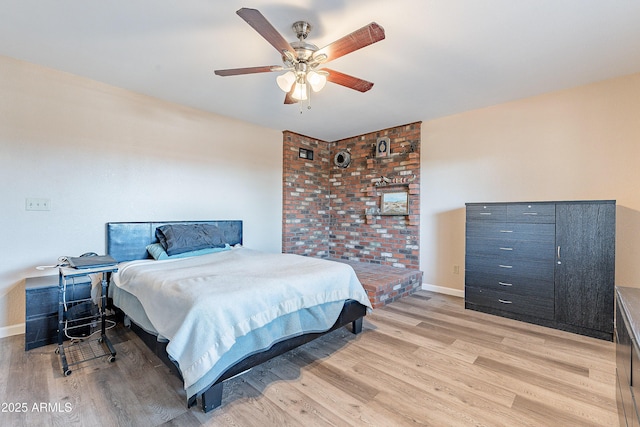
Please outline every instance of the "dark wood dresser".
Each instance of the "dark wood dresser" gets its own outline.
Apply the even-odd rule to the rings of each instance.
[[[635,427],[640,426],[640,419],[638,415],[638,409],[636,402],[640,397],[640,356],[638,341],[640,334],[640,288],[616,287],[616,325],[615,329],[616,335],[616,388],[618,412],[621,426],[628,427]]]
[[[613,340],[614,306],[615,230],[616,201],[579,201],[567,202],[466,203],[465,307],[471,309],[607,340]]]
[[[26,311],[25,316],[25,350],[31,349],[58,342],[58,328],[59,286],[58,275],[27,278],[25,284]],[[84,277],[78,279],[69,289],[69,296],[72,300],[91,297],[91,284],[88,278]]]

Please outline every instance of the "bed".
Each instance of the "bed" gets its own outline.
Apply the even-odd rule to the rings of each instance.
[[[334,330],[350,324],[354,335],[362,331],[362,319],[372,307],[351,266],[343,263],[289,254],[273,254],[242,247],[243,231],[242,220],[219,221],[129,222],[107,222],[106,232],[107,252],[119,262],[119,272],[113,275],[109,289],[110,300],[148,347],[182,378],[186,390],[188,407],[194,406],[200,397],[203,411],[208,412],[221,405],[224,381],[281,354]],[[212,230],[217,247],[171,254],[171,240],[163,259],[156,260],[148,254],[175,236],[171,230],[202,230],[203,235]]]

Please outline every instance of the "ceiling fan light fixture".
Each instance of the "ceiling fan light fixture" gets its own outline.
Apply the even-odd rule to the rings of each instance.
[[[295,84],[291,93],[291,97],[297,101],[303,101],[308,99],[307,90],[307,84],[303,82],[304,83],[295,83]]]
[[[276,81],[281,90],[288,93],[291,89],[293,85],[296,81],[296,75],[293,71],[289,71],[279,76],[276,79]]]
[[[306,76],[306,81],[311,87],[314,92],[318,92],[323,89],[327,82],[327,79],[325,75],[314,71],[310,71]]]

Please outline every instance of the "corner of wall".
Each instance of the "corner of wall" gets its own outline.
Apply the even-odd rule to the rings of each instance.
[[[283,252],[342,259],[418,269],[420,261],[419,233],[420,227],[420,157],[421,123],[417,122],[328,143],[287,131],[283,133]],[[389,199],[392,192],[401,198],[400,205],[408,211],[402,214],[381,211],[383,194]],[[384,137],[387,150],[383,155],[376,155],[377,141]],[[335,165],[335,157],[341,153],[351,162],[338,161]],[[309,151],[313,151],[313,159],[309,159]]]

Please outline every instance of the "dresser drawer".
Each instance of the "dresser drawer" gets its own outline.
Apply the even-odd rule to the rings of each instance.
[[[501,222],[505,222],[507,209],[506,205],[502,204],[468,204],[466,207],[466,221],[480,221]]]
[[[497,260],[500,264],[511,263],[515,260],[536,260],[553,262],[555,259],[555,242],[510,240],[506,239],[488,239],[483,241],[475,240],[467,241],[467,256],[479,255]]]
[[[532,223],[555,223],[555,204],[551,203],[541,203],[527,204],[524,203],[520,204],[511,204],[507,206],[507,222]]]
[[[58,275],[33,277],[25,280],[25,350],[31,349],[57,342],[59,296]],[[68,281],[66,291],[66,301],[90,298],[91,294],[91,283],[88,277],[84,276]]]
[[[50,344],[57,343],[58,317],[57,313],[53,315],[37,317],[33,317],[26,320],[25,325],[25,351],[35,348]]]
[[[534,316],[539,318],[550,319],[554,319],[554,300],[545,298],[524,296],[469,286],[465,288],[465,301],[477,305],[513,313]]]
[[[512,280],[516,278],[521,278],[534,279],[546,281],[554,281],[555,270],[553,261],[543,260],[522,259],[500,260],[481,256],[469,255],[465,261],[465,271],[468,273],[482,273],[497,277],[502,277],[506,280]]]
[[[466,235],[467,239],[475,239],[479,240],[486,239],[499,239],[540,241],[555,242],[555,224],[517,223],[505,223],[473,221],[466,224]]]
[[[524,241],[536,241],[547,242],[553,245],[555,244],[555,224],[503,223],[475,221],[466,224],[466,235],[467,241],[474,240],[496,239],[513,241],[517,240]]]
[[[26,311],[25,315],[27,319],[34,317],[44,316],[58,313],[59,290],[56,277],[55,283],[48,287],[25,287],[25,291]],[[77,280],[76,283],[67,283],[66,301],[70,301],[88,298],[91,296],[91,283],[83,277],[82,280]]]
[[[525,296],[546,298],[553,299],[555,295],[554,290],[554,282],[547,280],[533,279],[518,277],[508,277],[504,275],[496,275],[483,272],[465,272],[465,286],[470,286],[500,292]]]

